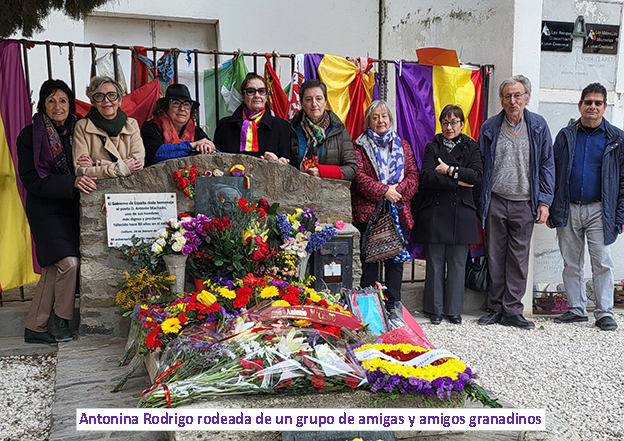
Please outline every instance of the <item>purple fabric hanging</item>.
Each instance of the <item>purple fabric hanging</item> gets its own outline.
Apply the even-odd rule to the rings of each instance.
[[[396,97],[397,131],[401,137],[407,140],[412,147],[419,169],[422,165],[425,146],[432,141],[435,135],[435,122],[436,118],[433,97],[433,66],[404,63],[400,69],[396,62]]]
[[[375,72],[374,76],[375,78],[375,83],[373,88],[373,92],[372,99],[373,101],[381,99],[379,97],[379,86],[380,76],[379,72]]]
[[[412,147],[418,167],[421,168],[426,144],[432,141],[435,135],[435,109],[433,99],[433,83],[432,78],[433,70],[432,66],[405,63],[401,66],[396,62],[396,97],[397,131],[401,137],[407,140]],[[407,233],[407,249],[412,257],[421,259],[425,257],[424,246],[414,241],[417,225]],[[413,215],[416,220],[418,214],[414,206]]]
[[[5,130],[7,140],[17,179],[18,191],[23,204],[25,205],[26,191],[19,177],[17,166],[17,138],[21,130],[27,125],[32,123],[32,117],[29,96],[26,86],[24,72],[22,64],[21,45],[17,40],[6,40],[0,43],[0,113]]]
[[[318,68],[325,54],[310,54],[306,53],[304,56],[304,81],[312,79],[318,79]]]

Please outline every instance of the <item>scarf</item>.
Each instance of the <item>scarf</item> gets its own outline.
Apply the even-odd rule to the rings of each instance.
[[[368,128],[364,134],[359,137],[368,140],[369,148],[374,154],[378,164],[372,164],[378,174],[379,179],[384,185],[396,184],[402,181],[404,177],[404,153],[401,140],[398,135],[394,130],[390,129],[382,135],[379,135],[369,128]],[[389,155],[387,149],[390,149]]]
[[[121,108],[118,108],[116,116],[110,120],[103,117],[96,108],[93,105],[85,117],[89,119],[94,123],[94,125],[107,133],[109,137],[117,137],[126,123],[127,119],[127,116]]]
[[[179,135],[171,119],[167,114],[164,114],[153,118],[163,135],[164,144],[176,144],[185,141],[193,142],[195,137],[195,122],[191,117],[183,128],[182,135]]]
[[[327,129],[330,127],[330,119],[329,114],[326,110],[318,124],[314,123],[308,116],[304,114],[301,121],[301,128],[307,142],[305,154],[302,156],[301,167],[301,171],[306,172],[311,168],[316,167],[319,162],[319,147],[324,143]]]
[[[265,113],[266,107],[261,110],[254,112],[250,112],[245,106],[242,113],[243,119],[240,138],[240,152],[258,152],[258,140],[257,129],[261,119]]]
[[[461,134],[456,137],[450,140],[443,136],[442,137],[442,143],[450,153],[454,148],[457,145],[461,142]]]
[[[38,113],[34,116],[33,131],[33,158],[36,170],[40,178],[44,178],[52,174],[72,175],[73,171],[70,165],[72,162],[72,149],[74,126],[77,118],[73,114],[69,115],[63,126],[55,126],[52,121],[47,115]]]

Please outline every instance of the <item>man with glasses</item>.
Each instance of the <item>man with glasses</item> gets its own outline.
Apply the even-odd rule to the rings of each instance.
[[[584,245],[586,236],[591,261],[596,307],[594,311],[595,323],[601,330],[617,330],[612,310],[614,299],[614,269],[610,246],[621,232],[624,219],[624,161],[622,147],[624,140],[624,132],[610,124],[603,116],[606,109],[607,91],[600,83],[592,83],[583,89],[578,107],[581,118],[560,131],[555,140],[554,151],[556,174],[556,189],[548,223],[549,228],[557,228],[557,235],[564,264],[563,279],[567,295],[569,311],[554,319],[556,323],[588,322],[586,307],[587,299],[584,283]]]
[[[524,75],[516,75],[502,82],[499,91],[503,110],[483,124],[479,138],[479,144],[483,159],[483,179],[477,191],[477,204],[479,217],[485,228],[485,239],[491,283],[488,295],[494,311],[477,322],[482,325],[500,324],[525,329],[534,329],[534,323],[524,318],[522,301],[526,288],[531,237],[534,223],[542,224],[547,221],[554,192],[554,165],[551,135],[545,119],[541,116],[526,109],[531,94],[531,83]]]

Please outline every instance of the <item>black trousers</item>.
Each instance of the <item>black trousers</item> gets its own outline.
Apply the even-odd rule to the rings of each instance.
[[[386,305],[388,309],[392,308],[396,302],[401,300],[401,290],[403,274],[403,262],[399,263],[394,263],[391,258],[379,263],[366,263],[362,262],[362,275],[360,285],[363,288],[375,285],[378,281],[379,267],[380,263],[384,263],[385,284],[387,288],[384,292],[387,298]],[[360,231],[360,248],[362,244],[363,235],[367,225],[366,223],[361,223],[353,225]]]

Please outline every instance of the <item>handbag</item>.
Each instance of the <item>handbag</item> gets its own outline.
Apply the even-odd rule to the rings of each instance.
[[[405,243],[393,220],[389,203],[385,198],[382,198],[377,205],[374,212],[369,221],[365,230],[362,242],[361,251],[361,258],[364,263],[376,263],[393,257],[401,253],[405,248]]]
[[[467,259],[465,275],[465,287],[474,291],[481,292],[488,292],[490,283],[488,265],[486,256],[481,258],[479,257],[472,259],[469,250]]]

